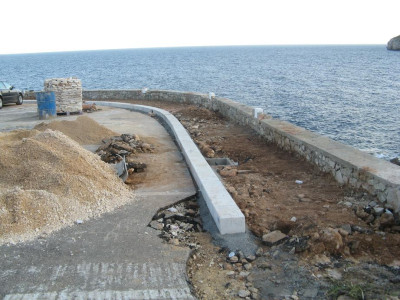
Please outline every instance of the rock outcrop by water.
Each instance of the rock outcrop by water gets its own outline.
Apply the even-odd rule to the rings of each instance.
[[[389,50],[393,50],[400,51],[400,34],[399,36],[392,38],[387,44],[387,49]]]

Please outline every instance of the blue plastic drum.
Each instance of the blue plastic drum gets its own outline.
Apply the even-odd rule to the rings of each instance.
[[[53,92],[37,92],[36,94],[36,98],[38,109],[39,119],[41,120],[45,119],[54,118],[57,116],[56,111],[56,102],[55,93]]]

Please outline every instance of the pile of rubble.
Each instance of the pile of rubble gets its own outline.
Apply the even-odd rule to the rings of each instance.
[[[155,215],[149,225],[151,228],[162,231],[159,236],[166,241],[174,245],[178,245],[187,246],[191,248],[196,248],[199,246],[190,238],[190,233],[195,232],[202,232],[202,221],[200,217],[198,204],[193,200],[189,200],[176,205],[167,209],[161,211]]]
[[[123,135],[113,137],[106,139],[102,139],[103,145],[98,148],[96,152],[104,162],[111,163],[118,163],[125,157],[127,165],[127,168],[130,174],[134,172],[143,172],[147,166],[145,163],[136,161],[135,159],[135,155],[141,153],[153,153],[155,148],[155,147],[151,145],[140,140],[139,136],[135,134],[121,134]]]
[[[96,106],[96,104],[87,104],[83,103],[82,107],[82,111],[88,113],[90,113],[101,110],[101,109]]]
[[[194,250],[188,262],[188,267],[189,277],[193,277],[194,266],[202,266],[201,261],[210,254],[208,247],[203,250],[204,242],[202,236],[204,234],[198,205],[195,198],[190,199],[158,212],[148,226],[156,230],[160,231],[159,237],[163,239],[170,244],[177,246],[188,247]],[[259,290],[252,285],[251,280],[251,276],[249,276],[256,259],[256,255],[249,255],[245,256],[242,251],[229,252],[225,259],[222,258],[227,250],[227,248],[219,248],[219,257],[225,261],[217,259],[212,265],[218,265],[221,270],[232,284],[229,289],[233,290],[228,294],[233,298],[242,298],[251,297],[251,299],[259,299]],[[192,282],[195,294],[201,298],[201,290],[196,286],[195,282]]]
[[[390,209],[386,209],[381,205],[374,201],[369,202],[367,206],[361,205],[354,205],[349,201],[344,203],[344,205],[351,206],[354,211],[357,217],[361,219],[371,226],[374,231],[382,231],[396,233],[400,233],[400,220],[397,214],[394,214]],[[355,231],[360,231],[359,229]]]

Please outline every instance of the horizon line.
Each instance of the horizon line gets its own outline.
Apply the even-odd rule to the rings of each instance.
[[[204,48],[211,47],[215,48],[220,47],[280,47],[285,46],[289,47],[304,46],[385,46],[386,48],[386,44],[368,43],[357,44],[341,43],[336,43],[316,44],[310,43],[308,44],[247,44],[225,45],[197,45],[175,46],[160,46],[138,47],[114,48],[92,49],[63,50],[48,51],[32,52],[24,52],[4,53],[0,53],[0,55],[13,55],[36,54],[66,53],[81,52],[102,51],[128,50],[151,49],[163,49],[186,48]]]

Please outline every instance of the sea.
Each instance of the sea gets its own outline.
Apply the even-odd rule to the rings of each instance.
[[[341,45],[339,46],[243,46],[164,48],[110,50],[7,55],[0,55],[0,78],[23,90],[42,90],[45,79],[50,78],[74,76],[80,78],[84,89],[139,89],[143,88],[201,92],[205,93],[212,92],[219,96],[228,98],[252,106],[263,108],[265,113],[352,146],[370,154],[387,160],[400,156],[400,52],[387,50],[385,45]]]

